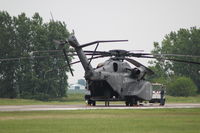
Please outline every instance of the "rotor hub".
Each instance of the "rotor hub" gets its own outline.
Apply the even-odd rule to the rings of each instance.
[[[111,50],[108,52],[110,52],[112,56],[119,57],[123,57],[127,56],[128,52],[129,51],[124,50],[120,50],[119,49],[115,50]]]

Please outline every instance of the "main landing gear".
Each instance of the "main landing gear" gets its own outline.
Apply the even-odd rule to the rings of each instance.
[[[125,102],[126,106],[137,106],[138,104],[137,105],[138,102],[136,98],[131,96],[125,98]]]
[[[96,106],[96,101],[90,100],[86,100],[86,104],[90,106]]]

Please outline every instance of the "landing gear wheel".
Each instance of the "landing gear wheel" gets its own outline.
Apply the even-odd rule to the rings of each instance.
[[[137,106],[137,99],[134,97],[127,97],[125,102],[126,106]]]
[[[96,106],[96,101],[90,100],[86,100],[86,104],[89,106]]]
[[[130,105],[128,101],[125,101],[125,105],[128,106]]]
[[[96,101],[92,101],[92,106],[96,106]]]
[[[89,106],[91,106],[92,102],[91,100],[86,100],[86,104]]]

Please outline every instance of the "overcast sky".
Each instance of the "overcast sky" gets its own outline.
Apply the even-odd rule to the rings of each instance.
[[[106,44],[102,44],[99,48],[99,50],[121,49],[130,50],[143,50],[146,52],[150,52],[153,48],[153,42],[159,42],[163,39],[165,35],[170,33],[172,31],[176,31],[181,28],[200,27],[200,0],[0,0],[0,11],[4,10],[8,12],[11,16],[16,16],[24,12],[30,17],[37,11],[46,23],[51,19],[50,11],[52,13],[55,20],[64,21],[67,25],[69,31],[75,30],[75,34],[80,43],[85,43],[97,40],[114,39],[127,39],[130,41],[126,43]],[[84,72],[82,68],[79,63],[79,65],[73,65],[75,77],[72,78],[71,75],[69,80],[72,84],[77,79],[83,78]],[[148,60],[140,59],[138,60],[146,64]],[[94,65],[103,60],[94,61],[93,65]],[[94,47],[90,47],[86,49],[94,49]]]

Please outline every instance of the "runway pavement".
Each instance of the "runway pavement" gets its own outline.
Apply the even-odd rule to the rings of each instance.
[[[6,111],[40,111],[57,110],[84,110],[101,109],[152,109],[169,108],[200,108],[200,103],[194,103],[196,104],[188,103],[182,103],[178,104],[167,104],[164,106],[160,106],[157,104],[146,104],[139,106],[127,107],[124,105],[115,104],[108,106],[110,107],[106,107],[103,105],[92,106],[80,105],[2,105],[0,106],[0,110],[1,112]]]

